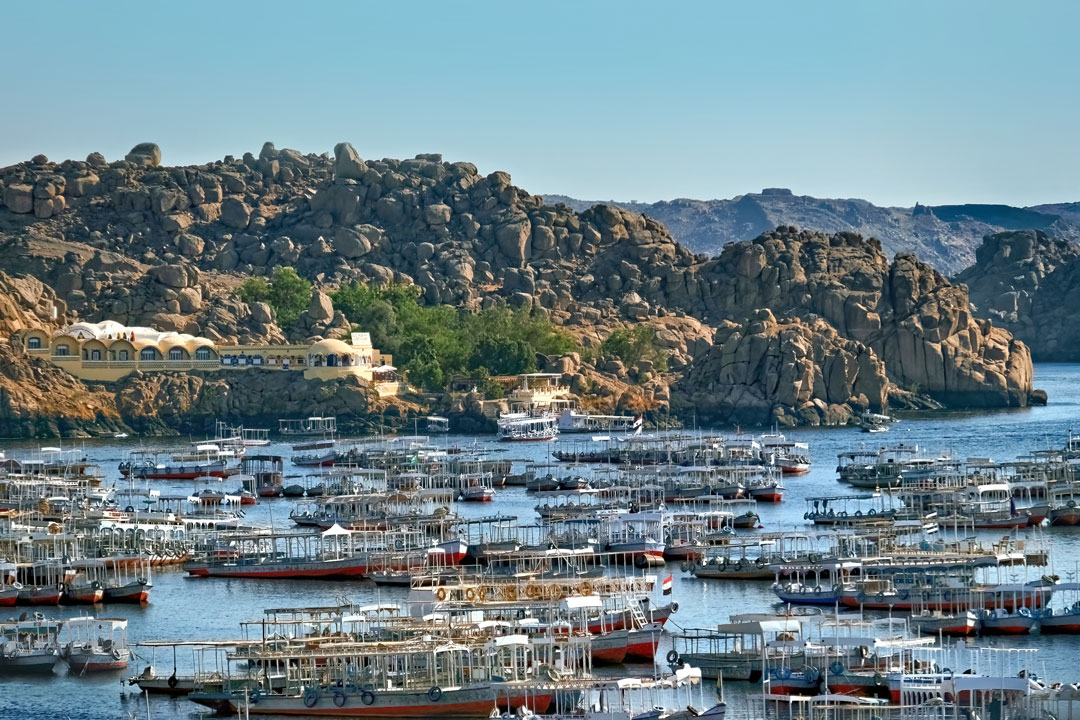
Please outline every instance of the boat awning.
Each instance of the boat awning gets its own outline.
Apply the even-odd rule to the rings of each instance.
[[[602,607],[602,602],[599,596],[588,596],[567,597],[561,602],[566,609],[574,609]]]
[[[778,633],[785,632],[801,632],[801,624],[794,620],[772,620],[768,621],[738,622],[718,624],[717,628],[718,632],[731,634],[758,635],[774,632]]]
[[[336,523],[329,528],[321,533],[321,537],[334,536],[347,536],[353,534],[348,530]]]

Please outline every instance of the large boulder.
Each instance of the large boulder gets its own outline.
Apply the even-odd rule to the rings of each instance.
[[[156,167],[160,165],[162,156],[160,148],[156,144],[147,142],[145,143],[140,143],[133,147],[125,157],[126,161],[142,167]]]
[[[335,158],[334,173],[337,180],[362,180],[369,169],[353,146],[347,142],[337,143],[334,149]]]

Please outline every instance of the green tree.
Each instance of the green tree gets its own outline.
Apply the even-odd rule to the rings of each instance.
[[[536,354],[532,346],[524,340],[503,335],[493,335],[480,338],[475,345],[470,362],[471,369],[486,369],[491,375],[508,375],[536,371]]]
[[[284,328],[291,328],[307,308],[312,296],[311,286],[308,281],[300,277],[292,267],[278,266],[274,268],[270,281],[262,277],[251,277],[238,288],[236,295],[246,303],[265,302],[275,311],[278,324]]]
[[[600,354],[618,357],[625,365],[633,365],[642,360],[652,361],[654,368],[660,371],[667,371],[667,352],[657,346],[656,337],[656,329],[649,325],[638,325],[631,328],[619,328],[613,331],[600,345]]]

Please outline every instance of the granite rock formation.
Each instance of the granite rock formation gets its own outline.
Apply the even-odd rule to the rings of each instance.
[[[625,366],[611,358],[542,358],[544,368],[557,369],[591,407],[707,417],[740,422],[842,423],[863,407],[879,408],[885,402],[938,402],[953,406],[1016,406],[1030,401],[1031,367],[1026,348],[1006,331],[971,318],[965,291],[909,255],[889,262],[878,243],[852,233],[808,233],[785,227],[728,247],[715,259],[689,252],[657,220],[617,207],[600,205],[579,213],[564,205],[551,205],[515,186],[504,171],[481,175],[474,165],[427,153],[408,160],[363,159],[349,143],[338,144],[333,155],[306,155],[267,143],[260,152],[195,166],[165,167],[155,149],[138,145],[126,159],[108,163],[97,153],[82,161],[51,162],[41,157],[0,171],[0,270],[38,278],[53,289],[72,315],[199,332],[219,340],[276,341],[336,336],[348,327],[325,293],[348,281],[415,283],[426,302],[476,308],[502,302],[544,313],[592,347],[618,326],[647,322],[670,355],[670,371]],[[269,274],[277,265],[289,265],[314,283],[317,292],[301,321],[283,330],[267,306],[240,302],[233,291],[248,276]],[[221,379],[208,375],[198,387],[172,379],[157,392],[181,397],[167,425],[177,427],[180,416],[256,407],[234,398],[229,406],[214,405],[207,394]],[[141,417],[120,387],[118,404],[125,418]],[[140,378],[150,394],[158,378]],[[59,200],[36,212],[37,199]],[[257,389],[239,387],[228,395],[256,393]]]
[[[1034,359],[1045,361],[1077,361],[1080,357],[1080,321],[1075,310],[1080,306],[1080,246],[1068,241],[1053,238],[1039,231],[1018,231],[987,236],[976,253],[976,263],[957,276],[955,282],[967,284],[975,314],[1010,332],[1029,346]]]

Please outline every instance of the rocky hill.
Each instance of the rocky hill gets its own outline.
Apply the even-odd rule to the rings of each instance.
[[[1080,205],[1048,205],[1024,209],[1009,206],[972,204],[947,206],[881,207],[861,199],[827,199],[796,195],[787,189],[773,188],[728,199],[708,200],[681,199],[651,203],[627,203],[607,201],[601,204],[617,205],[657,219],[665,225],[676,239],[695,252],[717,254],[728,243],[751,239],[778,226],[792,226],[826,232],[854,232],[880,239],[886,254],[911,253],[948,275],[956,273],[973,263],[975,249],[985,235],[1005,230],[1035,229],[1045,231],[1063,239],[1080,240]],[[599,203],[579,200],[559,195],[544,195],[546,202],[563,202],[579,212]]]
[[[884,405],[1015,406],[1033,401],[1029,351],[1005,331],[970,317],[966,292],[914,258],[903,254],[890,263],[879,244],[852,233],[807,233],[787,226],[725,248],[717,258],[692,253],[652,218],[617,207],[600,205],[578,213],[565,205],[551,205],[513,185],[507,173],[480,174],[474,165],[425,154],[406,160],[364,160],[345,142],[328,155],[305,155],[267,143],[261,152],[195,166],[162,167],[160,150],[152,144],[137,145],[125,159],[109,162],[94,152],[84,161],[49,162],[43,155],[0,171],[0,271],[41,281],[40,305],[52,290],[70,317],[118,320],[248,342],[338,336],[350,325],[327,293],[347,282],[416,284],[424,301],[474,309],[504,303],[548,317],[592,349],[617,327],[647,324],[668,356],[667,370],[647,364],[628,368],[614,357],[540,357],[542,368],[558,370],[590,407],[644,411],[656,419],[670,412],[715,421],[798,424],[842,423],[860,410]],[[339,415],[363,418],[388,412],[363,389],[333,386],[253,387],[236,377],[211,373],[203,377],[150,375],[103,387],[121,419],[157,431],[216,414],[237,418],[256,409],[293,414],[324,404]],[[247,276],[268,274],[278,265],[292,266],[317,288],[299,322],[282,329],[268,306],[240,301],[234,291]],[[424,402],[468,415],[476,398],[409,398],[390,415],[423,411]]]
[[[1035,359],[1049,361],[1080,361],[1080,321],[1075,310],[1080,306],[1080,247],[1071,242],[1053,238],[1042,232],[1030,230],[995,234],[986,237],[976,253],[976,263],[958,275],[955,281],[967,284],[975,313],[1008,330],[1029,346]]]

